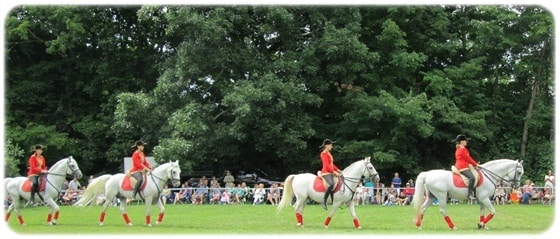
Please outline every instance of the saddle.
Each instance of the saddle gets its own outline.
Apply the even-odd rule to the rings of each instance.
[[[317,174],[318,175],[315,179],[313,185],[313,189],[318,192],[326,192],[326,187],[327,189],[328,185],[326,181],[322,176],[322,174],[319,170]],[[340,180],[340,177],[333,177],[334,184],[333,193],[335,193],[339,191],[342,185],[342,180]]]
[[[39,192],[44,191],[45,191],[46,185],[46,177],[43,175],[39,177]],[[24,192],[31,192],[31,188],[32,184],[30,180],[28,179],[22,184],[21,189]]]
[[[459,172],[459,171],[454,165],[450,168],[453,173],[453,182],[456,187],[463,188],[467,188],[468,186],[468,178]],[[471,171],[475,178],[475,188],[479,186],[483,183],[483,179],[482,174],[480,170],[476,170],[472,165],[469,165],[469,170]]]
[[[126,191],[133,191],[137,181],[132,175],[130,172],[131,171],[127,171],[126,175],[123,179],[121,184],[121,188]],[[147,174],[143,172],[142,174],[143,180],[142,186],[141,184],[140,186],[140,191],[143,191],[146,185],[147,181]]]

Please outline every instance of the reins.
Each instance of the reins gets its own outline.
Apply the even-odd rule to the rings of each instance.
[[[66,178],[67,173],[63,174],[56,173],[50,172],[49,171],[43,175],[45,175],[45,177],[46,183],[52,186],[57,192],[59,195],[61,192],[60,188],[61,190],[63,183],[64,185],[64,181],[63,180],[62,184],[58,187],[51,182],[51,180],[49,180],[48,175],[58,176]],[[66,164],[66,168],[67,170],[70,166],[70,164],[72,157],[68,157],[67,160]],[[79,169],[73,169],[72,172],[75,177]],[[62,162],[59,162],[66,159],[62,159],[53,166],[59,166],[57,165]]]
[[[153,172],[150,172],[150,177],[154,183],[155,186],[158,192],[158,193],[157,197],[159,198],[161,194],[162,190],[158,185],[158,184],[155,179],[157,179],[162,182],[167,183],[167,180],[165,180],[162,178],[156,175],[155,176]],[[172,182],[176,180],[176,179],[171,178]]]
[[[513,188],[517,188],[517,182],[521,181],[517,179],[517,175],[518,163],[515,168],[512,171],[515,170],[514,178],[506,181],[505,177],[502,177],[490,170],[484,167],[480,166],[479,167],[483,175],[490,180],[490,181],[494,186],[495,187],[497,186],[497,182],[513,182]],[[510,171],[505,174],[508,175],[511,171]]]
[[[340,177],[345,187],[349,189],[352,193],[351,200],[353,200],[356,191],[360,181],[361,181],[362,177],[347,177],[342,174],[341,175]],[[348,185],[346,181],[348,181],[354,183],[358,183],[354,189],[353,189]],[[367,168],[367,162],[364,162],[364,168],[362,171],[361,175],[363,176]],[[371,172],[367,172],[370,173],[370,177],[373,177],[373,175],[371,175]]]

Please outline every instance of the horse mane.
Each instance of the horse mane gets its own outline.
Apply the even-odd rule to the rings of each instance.
[[[357,166],[355,165],[360,165],[357,163],[361,163],[359,162],[363,163],[364,161],[364,159],[360,159],[362,160],[358,160],[354,162],[342,170],[347,169],[352,169],[350,168]]]
[[[49,170],[51,169],[59,166],[59,164],[61,164],[73,156],[70,156],[59,160],[54,164],[50,167],[49,166]]]
[[[170,167],[174,166],[178,166],[178,161],[174,162],[170,162],[172,161],[159,165],[153,169],[153,170],[158,172],[164,170],[165,170]]]
[[[491,167],[497,164],[502,164],[506,162],[517,162],[516,160],[508,159],[495,159],[497,160],[492,160],[487,162],[483,164],[481,164],[481,166],[486,167],[490,166]]]

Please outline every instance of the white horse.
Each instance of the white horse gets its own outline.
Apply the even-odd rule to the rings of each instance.
[[[99,220],[99,226],[103,225],[107,209],[115,197],[120,198],[120,210],[127,225],[132,226],[131,222],[126,211],[127,198],[132,198],[133,194],[133,185],[129,185],[129,188],[123,190],[123,180],[130,178],[123,173],[113,175],[105,174],[94,179],[90,184],[80,199],[73,205],[80,206],[88,205],[94,201],[103,193],[106,197]],[[155,202],[160,210],[156,224],[162,223],[164,213],[164,207],[160,198],[164,185],[171,179],[173,186],[177,188],[180,184],[180,176],[181,172],[178,161],[163,164],[155,168],[152,172],[147,174],[145,181],[145,189],[141,189],[137,197],[142,194],[145,200],[146,212],[146,225],[151,226],[150,211],[152,203]]]
[[[56,202],[61,192],[62,185],[64,184],[67,175],[71,175],[78,178],[82,178],[82,173],[77,163],[71,155],[70,157],[62,159],[57,162],[48,170],[44,187],[40,184],[40,193],[50,209],[47,218],[48,225],[55,225],[59,217],[60,208]],[[30,191],[31,183],[27,177],[15,177],[10,179],[5,179],[5,186],[7,194],[12,198],[12,203],[9,207],[5,216],[5,221],[8,221],[12,211],[14,210],[21,225],[26,225],[20,212],[20,203],[21,199],[30,200],[31,195]],[[54,220],[51,214],[54,212]]]
[[[340,205],[344,203],[348,205],[355,227],[361,229],[355,210],[355,202],[353,199],[356,190],[363,176],[369,177],[374,181],[378,181],[379,177],[378,173],[370,161],[370,157],[366,157],[365,159],[357,161],[345,168],[342,172],[343,179],[341,179],[343,184],[340,189],[334,193],[334,199],[328,200],[334,202],[324,223],[327,228],[335,212]],[[293,174],[288,176],[285,181],[283,196],[277,208],[277,214],[285,207],[291,204],[292,200],[295,194],[296,200],[294,207],[297,223],[296,225],[303,227],[303,210],[308,197],[317,202],[322,202],[324,197],[324,192],[319,192],[314,189],[314,180],[318,176],[310,173],[304,173],[302,174]]]
[[[463,183],[460,187],[454,185],[454,177],[458,177],[453,172],[445,170],[430,170],[419,174],[416,180],[415,191],[412,202],[415,215],[417,229],[421,229],[421,223],[425,212],[436,197],[438,199],[440,212],[443,216],[449,227],[454,230],[457,229],[446,211],[446,202],[448,197],[456,199],[467,199],[468,189]],[[480,219],[478,224],[478,228],[486,228],[486,224],[494,217],[495,210],[490,199],[495,192],[496,184],[503,182],[512,182],[512,187],[517,187],[524,172],[522,161],[507,159],[499,159],[490,161],[479,166],[482,176],[482,182],[477,182],[476,191],[476,197],[480,205]],[[489,214],[485,217],[485,209],[489,209]]]

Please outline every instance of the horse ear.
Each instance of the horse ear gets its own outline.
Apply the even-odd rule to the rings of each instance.
[[[370,162],[371,157],[369,156],[364,159],[366,162]]]
[[[521,166],[524,160],[522,160],[519,162],[519,163]]]

